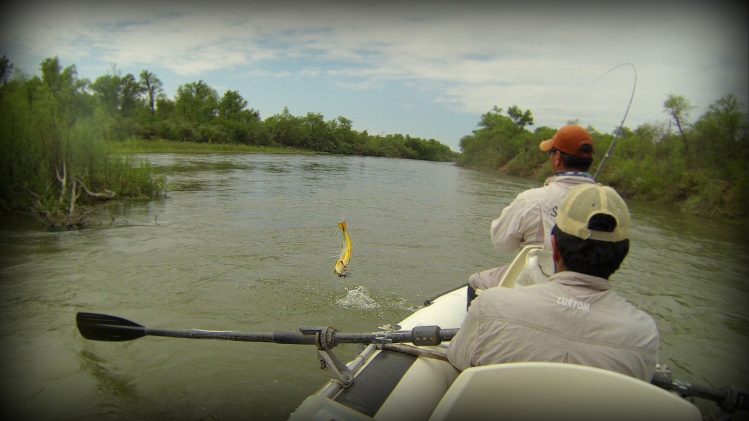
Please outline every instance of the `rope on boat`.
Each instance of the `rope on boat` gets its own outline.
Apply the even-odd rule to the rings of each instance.
[[[381,344],[381,349],[386,350],[404,353],[421,357],[430,358],[444,361],[448,361],[446,352],[442,352],[420,348],[414,346],[402,344],[389,343],[387,344]]]

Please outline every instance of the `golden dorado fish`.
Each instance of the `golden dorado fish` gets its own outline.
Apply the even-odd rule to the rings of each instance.
[[[341,277],[348,276],[348,265],[350,261],[351,253],[351,240],[348,234],[346,227],[346,221],[341,221],[343,222],[338,223],[338,227],[342,230],[344,241],[343,246],[340,257],[336,262],[334,269],[334,273]]]

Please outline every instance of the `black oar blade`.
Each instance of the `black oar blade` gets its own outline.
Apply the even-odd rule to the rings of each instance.
[[[76,321],[78,329],[83,337],[90,340],[107,341],[127,341],[137,339],[146,335],[144,326],[138,324],[128,320],[114,316],[94,313],[79,312],[76,316]]]

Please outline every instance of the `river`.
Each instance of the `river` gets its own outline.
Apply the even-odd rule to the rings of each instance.
[[[309,346],[145,337],[131,342],[96,342],[83,339],[75,328],[75,312],[88,311],[117,315],[151,327],[249,331],[295,330],[302,325],[330,325],[343,332],[372,332],[378,325],[398,322],[433,295],[466,282],[471,273],[510,262],[513,256],[497,254],[488,237],[488,225],[520,191],[539,185],[534,181],[462,169],[452,164],[378,158],[302,155],[148,154],[147,159],[168,177],[171,191],[166,199],[114,205],[100,227],[76,231],[45,231],[24,218],[3,218],[0,234],[0,328],[3,413],[16,419],[79,420],[122,419],[164,420],[284,419],[330,376],[319,365],[314,348]],[[672,367],[675,378],[698,384],[749,388],[749,369],[743,356],[749,348],[749,283],[747,227],[687,215],[653,205],[632,202],[631,252],[612,280],[613,288],[657,320],[662,338],[661,362]],[[331,272],[343,240],[336,223],[346,219],[353,244],[350,278],[339,278]],[[354,345],[343,345],[335,350],[345,362],[357,352]]]

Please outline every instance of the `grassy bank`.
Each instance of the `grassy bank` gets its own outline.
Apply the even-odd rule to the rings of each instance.
[[[686,213],[724,220],[746,221],[749,217],[749,166],[745,165],[749,157],[749,122],[736,96],[729,95],[715,102],[703,116],[690,125],[682,124],[676,131],[665,124],[647,123],[634,130],[623,127],[610,157],[597,179],[601,183],[615,187],[623,197],[676,208]],[[543,126],[531,131],[512,117],[516,114],[501,115],[501,109],[496,108],[482,117],[479,129],[461,139],[462,154],[457,161],[459,165],[469,168],[485,169],[495,172],[544,180],[550,173],[548,154],[540,153],[538,146],[541,141],[554,135],[557,129]],[[587,126],[594,140],[596,152],[591,170],[595,172],[615,138],[613,134],[600,132]]]

